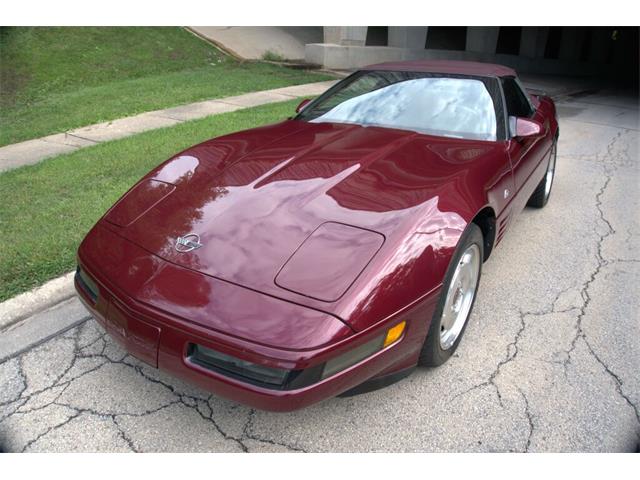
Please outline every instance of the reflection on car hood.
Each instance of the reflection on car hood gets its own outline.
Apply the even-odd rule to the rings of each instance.
[[[279,124],[215,139],[187,150],[161,166],[147,177],[177,187],[168,195],[153,194],[148,203],[150,208],[128,225],[117,227],[119,234],[147,250],[173,263],[260,291],[278,296],[296,295],[278,286],[274,280],[288,259],[319,226],[328,221],[354,226],[380,233],[392,250],[394,240],[418,229],[436,231],[453,222],[460,229],[461,221],[459,215],[439,213],[446,204],[438,204],[438,196],[445,184],[459,172],[460,164],[490,152],[492,143],[465,141],[462,147],[450,145],[451,139],[428,137],[406,131],[349,125],[288,121]],[[130,198],[140,203],[145,198],[133,189],[104,218],[131,218],[133,214],[123,215]],[[175,247],[177,239],[191,233],[198,234],[201,247],[188,252],[178,252]],[[352,272],[341,270],[341,275],[356,277],[363,265],[359,265]],[[149,189],[149,182],[140,182],[145,189]]]

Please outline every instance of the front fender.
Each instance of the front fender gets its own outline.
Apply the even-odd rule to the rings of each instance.
[[[339,314],[354,330],[361,331],[378,322],[382,322],[393,317],[411,305],[415,305],[437,292],[441,285],[451,258],[467,224],[462,217],[457,217],[457,222],[432,231],[423,231],[412,233],[395,246],[385,244],[370,266],[359,279],[354,289],[355,293],[343,307]]]

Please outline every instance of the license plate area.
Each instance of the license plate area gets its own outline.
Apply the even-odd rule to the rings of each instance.
[[[157,368],[158,362],[158,348],[161,329],[141,319],[117,301],[113,300],[110,305],[106,317],[107,328],[110,334],[125,347],[127,351],[136,357],[152,366]]]

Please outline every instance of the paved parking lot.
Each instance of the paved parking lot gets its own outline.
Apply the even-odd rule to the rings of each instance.
[[[410,377],[385,389],[355,397],[332,399],[302,411],[284,414],[257,411],[216,397],[148,367],[122,352],[92,319],[0,364],[0,449],[7,451],[625,451],[635,450],[640,438],[640,323],[638,314],[640,273],[639,127],[638,98],[603,92],[563,100],[558,104],[561,126],[557,175],[549,205],[542,210],[525,210],[485,267],[477,303],[462,343],[454,358],[438,369],[419,369]],[[57,307],[70,315],[85,315],[73,299]]]

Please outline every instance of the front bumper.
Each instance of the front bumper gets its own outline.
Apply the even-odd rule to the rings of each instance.
[[[362,332],[355,333],[346,327],[327,323],[329,332],[317,332],[302,328],[306,336],[295,341],[288,337],[285,345],[275,345],[268,335],[256,332],[255,338],[260,342],[239,337],[237,330],[224,331],[184,318],[184,309],[178,308],[182,315],[178,315],[150,302],[150,298],[139,289],[134,289],[136,297],[121,287],[133,285],[122,278],[127,274],[122,270],[121,276],[105,276],[106,263],[115,264],[103,253],[97,256],[88,252],[84,241],[79,252],[79,264],[98,289],[97,295],[91,295],[81,278],[76,275],[76,289],[83,303],[110,335],[134,356],[151,365],[218,395],[259,409],[275,411],[289,411],[301,408],[348,391],[369,379],[402,370],[415,365],[427,328],[437,298],[435,294],[406,310]],[[287,389],[269,388],[222,373],[192,361],[191,354],[194,344],[265,367],[297,371],[306,371],[314,369],[335,357],[370,342],[399,320],[407,320],[407,329],[400,341],[333,375],[300,388]],[[263,309],[261,294],[233,285],[245,296],[244,304],[253,304],[258,310]],[[278,300],[280,308],[294,310],[278,313],[284,315],[292,315],[302,307]],[[220,290],[222,281],[207,276],[206,282],[213,282],[215,291]],[[136,249],[136,255],[151,256],[127,242],[127,249]],[[130,268],[137,261],[120,263]],[[155,263],[163,261],[154,256]],[[104,267],[94,264],[104,262]],[[149,280],[145,284],[148,292]]]

